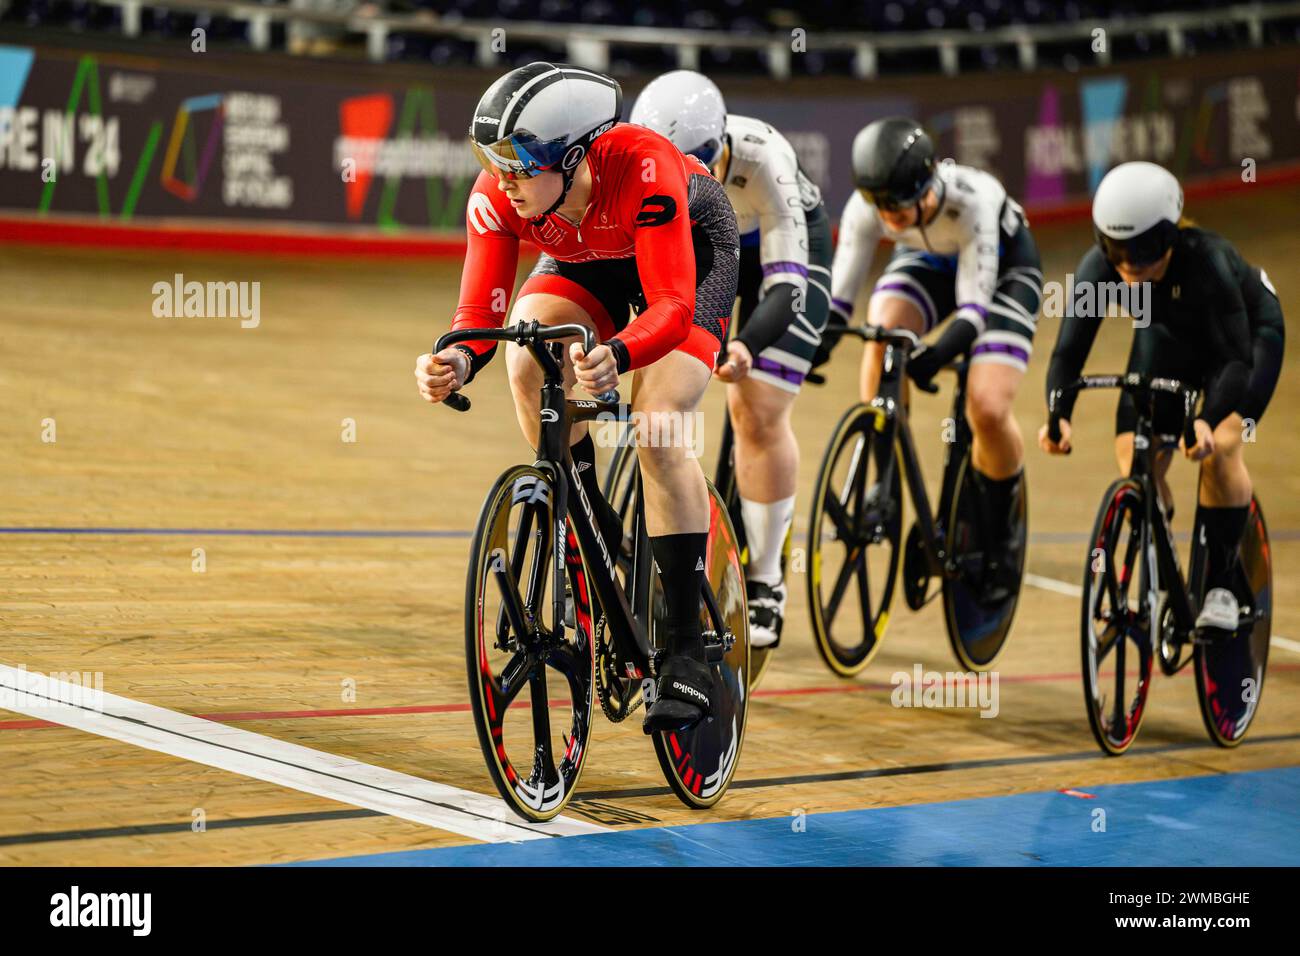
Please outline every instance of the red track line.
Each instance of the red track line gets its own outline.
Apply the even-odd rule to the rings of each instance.
[[[329,717],[386,716],[390,715],[463,713],[471,711],[469,703],[438,705],[416,705],[392,707],[323,709],[316,710],[227,712],[193,715],[200,718],[220,722],[236,722]],[[872,682],[796,688],[757,690],[751,694],[755,697],[778,697],[844,693],[855,693],[892,690],[894,685]],[[1078,680],[1080,675],[1075,672],[1054,674],[1034,674],[1018,676],[999,677],[999,683],[1027,683]],[[35,719],[31,720],[0,721],[0,730],[36,729],[63,726],[56,723]],[[1300,663],[1272,664],[1270,671],[1300,671]],[[551,700],[550,707],[571,707],[569,700]],[[1179,676],[1189,673],[1185,670],[1179,672]]]

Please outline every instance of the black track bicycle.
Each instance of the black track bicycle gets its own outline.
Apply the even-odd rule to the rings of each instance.
[[[1158,441],[1153,431],[1155,397],[1162,392],[1182,397],[1186,440],[1191,440],[1197,391],[1176,380],[1130,374],[1085,376],[1049,396],[1049,436],[1059,442],[1061,397],[1084,390],[1117,388],[1133,394],[1138,411],[1130,475],[1113,481],[1103,496],[1090,541],[1083,583],[1081,641],[1084,699],[1092,732],[1103,752],[1119,756],[1134,743],[1145,715],[1155,660],[1167,676],[1193,664],[1201,716],[1211,740],[1227,748],[1241,743],[1257,713],[1265,675],[1271,633],[1272,569],[1266,522],[1258,500],[1252,496],[1247,525],[1240,542],[1231,585],[1239,603],[1239,625],[1231,635],[1196,632],[1195,623],[1204,594],[1207,552],[1200,533],[1194,534],[1189,559],[1189,577],[1184,579],[1168,518],[1169,503],[1161,501],[1154,475],[1156,455],[1175,443]]]
[[[662,592],[645,527],[639,479],[633,482],[632,534],[618,556],[609,553],[569,451],[570,426],[576,422],[628,418],[628,406],[617,401],[565,399],[562,339],[581,337],[588,353],[598,344],[592,331],[581,325],[544,326],[531,321],[506,328],[463,329],[441,336],[433,352],[469,340],[506,341],[527,348],[543,369],[539,460],[505,470],[487,495],[476,526],[466,584],[465,637],[469,691],[479,743],[494,784],[507,804],[524,819],[543,822],[558,815],[574,795],[587,755],[596,700],[611,720],[625,719],[643,696],[651,695],[662,658]],[[671,789],[687,806],[705,809],[725,794],[737,766],[746,726],[749,654],[746,596],[736,537],[719,494],[710,486],[711,514],[701,618],[707,659],[713,671],[713,715],[688,730],[651,734],[656,754]],[[471,407],[467,397],[453,392],[444,403],[461,412]],[[566,580],[573,599],[574,627],[566,627]]]
[[[808,541],[808,599],[816,645],[827,665],[841,677],[854,676],[870,663],[886,630],[900,563],[905,602],[916,611],[942,592],[947,632],[956,659],[967,671],[990,668],[1006,643],[1018,601],[1027,537],[1027,493],[1022,477],[1015,516],[1019,561],[1014,573],[1017,586],[999,600],[986,601],[988,576],[997,572],[985,551],[998,530],[991,528],[971,466],[972,433],[964,412],[968,363],[964,360],[948,366],[958,374],[951,415],[945,423],[945,461],[937,511],[932,510],[902,397],[908,357],[921,340],[913,332],[867,325],[848,328],[844,334],[885,345],[883,371],[876,399],[850,408],[838,422],[823,456],[814,490]],[[902,543],[904,481],[916,518]]]

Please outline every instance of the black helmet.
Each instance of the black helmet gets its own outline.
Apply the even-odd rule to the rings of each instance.
[[[917,202],[931,184],[935,173],[934,146],[928,135],[916,121],[902,117],[892,117],[873,121],[856,135],[852,148],[852,163],[855,185],[873,205],[886,210],[893,210],[910,206]]]

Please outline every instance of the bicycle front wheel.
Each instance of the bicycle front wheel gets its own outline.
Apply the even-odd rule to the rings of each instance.
[[[1118,479],[1105,492],[1095,525],[1084,575],[1081,632],[1084,697],[1092,732],[1100,747],[1111,756],[1124,753],[1136,738],[1144,715],[1152,677],[1153,653],[1148,587],[1149,575],[1144,491],[1140,484],[1130,479]]]
[[[822,460],[814,490],[808,541],[808,599],[814,636],[819,653],[836,675],[851,677],[865,668],[878,648],[887,624],[901,554],[902,492],[898,467],[887,489],[881,481],[880,467],[893,454],[883,412],[863,404],[850,409],[837,425]]]
[[[502,474],[484,501],[473,542],[466,589],[466,654],[470,700],[480,746],[495,787],[509,806],[527,821],[546,821],[558,815],[571,799],[587,755],[593,708],[593,656],[588,596],[577,592],[578,626],[569,632],[555,618],[552,589],[557,568],[557,547],[561,561],[566,560],[566,541],[557,541],[553,486],[549,474],[532,466],[516,466]]]

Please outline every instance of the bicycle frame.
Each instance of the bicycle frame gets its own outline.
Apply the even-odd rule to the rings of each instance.
[[[647,627],[632,608],[647,606],[653,585],[653,562],[645,524],[638,478],[631,602],[616,573],[617,561],[608,550],[569,447],[570,426],[584,421],[629,421],[630,405],[617,400],[617,392],[597,399],[568,399],[565,394],[562,366],[564,345],[554,339],[582,336],[587,353],[596,346],[594,332],[582,325],[543,326],[534,321],[501,329],[466,329],[442,335],[434,347],[435,353],[461,341],[486,339],[511,342],[528,349],[545,373],[540,395],[538,458],[534,465],[552,475],[556,499],[554,513],[567,516],[573,529],[580,558],[579,567],[569,566],[567,546],[555,548],[552,582],[552,597],[559,636],[564,634],[565,579],[571,579],[575,594],[583,593],[584,579],[592,584],[614,639],[638,671],[627,676],[638,679],[657,674],[658,655],[650,644]],[[714,629],[712,643],[706,634],[706,648],[711,660],[719,649],[726,653],[728,636],[716,598],[706,580],[701,594]],[[469,410],[469,400],[455,391],[445,403],[457,411]],[[563,522],[557,522],[556,541],[569,541]]]
[[[1175,638],[1182,643],[1194,627],[1197,610],[1178,561],[1176,548],[1155,478],[1155,458],[1161,449],[1154,436],[1154,404],[1157,393],[1180,394],[1184,399],[1185,427],[1188,438],[1193,436],[1191,425],[1198,392],[1173,379],[1150,378],[1136,373],[1128,373],[1122,376],[1108,375],[1084,376],[1071,385],[1054,392],[1049,400],[1049,429],[1054,441],[1059,439],[1059,406],[1063,396],[1085,390],[1116,388],[1133,394],[1138,411],[1129,477],[1142,486],[1144,501],[1144,529],[1139,543],[1148,559],[1143,561],[1143,586],[1153,615],[1151,634],[1157,652],[1161,638],[1160,613],[1166,605],[1172,610],[1176,626]],[[1111,594],[1112,603],[1118,596]],[[1161,600],[1162,593],[1169,604]]]
[[[867,341],[880,341],[886,345],[878,395],[868,404],[884,415],[885,425],[882,431],[891,447],[896,447],[898,454],[890,454],[880,473],[880,484],[886,488],[893,479],[894,469],[901,466],[932,573],[947,574],[950,556],[945,553],[943,533],[932,509],[923,471],[911,431],[907,406],[902,397],[909,353],[919,340],[913,333],[870,326],[847,330]],[[964,411],[968,365],[963,361],[950,367],[958,374],[951,415],[955,430],[953,442],[947,443],[938,509],[938,515],[947,515],[956,491],[957,470],[971,442],[971,432]]]

